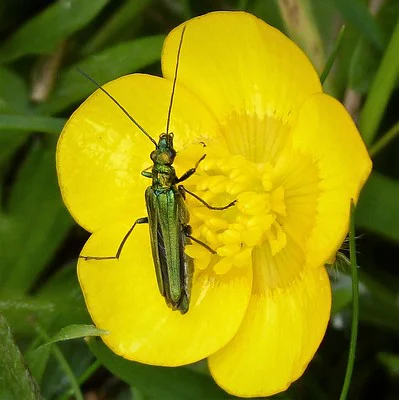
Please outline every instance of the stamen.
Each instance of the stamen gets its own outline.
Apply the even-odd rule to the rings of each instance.
[[[186,247],[186,253],[194,259],[196,267],[201,270],[210,267],[217,275],[225,274],[234,267],[243,267],[251,264],[251,259],[253,248],[268,243],[273,256],[277,254],[286,246],[287,238],[280,218],[286,217],[285,191],[283,186],[276,180],[276,173],[269,163],[256,163],[246,159],[241,155],[232,155],[209,146],[206,149],[207,157],[200,163],[194,178],[186,181],[185,186],[213,206],[221,207],[237,199],[236,205],[221,211],[210,210],[193,198],[187,198],[187,202],[190,212],[190,224],[193,229],[193,236],[202,241],[216,251],[215,255],[195,243]],[[202,155],[198,154],[193,157],[193,163]]]

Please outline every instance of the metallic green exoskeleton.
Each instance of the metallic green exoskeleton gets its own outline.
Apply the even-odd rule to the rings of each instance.
[[[188,311],[190,298],[191,280],[193,269],[193,262],[184,252],[184,247],[190,241],[189,214],[184,201],[184,190],[180,185],[178,189],[177,184],[195,172],[195,168],[187,172],[181,179],[177,178],[175,170],[172,165],[176,155],[173,145],[173,134],[161,134],[156,149],[150,154],[154,165],[151,172],[143,171],[144,176],[152,178],[152,185],[146,189],[145,196],[149,222],[152,252],[156,271],[159,290],[165,298],[168,305],[173,309],[177,309],[184,313]]]
[[[173,165],[176,155],[173,143],[174,134],[169,132],[170,120],[176,84],[179,60],[185,30],[185,26],[181,35],[173,84],[167,119],[166,133],[160,134],[158,144],[117,100],[94,80],[83,72],[79,71],[90,80],[116,104],[119,108],[151,141],[155,145],[155,149],[150,156],[153,163],[151,171],[146,170],[142,171],[142,175],[152,179],[152,184],[146,189],[145,198],[148,216],[137,219],[122,240],[115,255],[106,257],[90,256],[79,256],[86,260],[95,260],[118,259],[127,240],[136,225],[145,223],[149,224],[152,253],[159,289],[168,306],[174,310],[178,310],[183,314],[188,311],[193,270],[193,260],[184,253],[185,246],[192,240],[214,253],[210,247],[191,236],[191,228],[189,224],[189,213],[184,201],[186,193],[191,195],[211,210],[223,210],[234,205],[234,201],[223,207],[213,207],[202,199],[179,184],[194,174],[200,162],[204,159],[205,155],[201,157],[195,166],[178,178]]]

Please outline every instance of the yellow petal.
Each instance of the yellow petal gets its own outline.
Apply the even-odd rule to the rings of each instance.
[[[245,397],[258,397],[268,396],[285,390],[290,384],[301,376],[317,349],[324,335],[330,314],[331,298],[329,279],[324,268],[305,269],[292,280],[272,289],[268,287],[267,279],[259,281],[253,292],[248,309],[243,322],[236,336],[221,350],[213,355],[208,359],[211,373],[218,384],[228,392],[235,395]],[[265,257],[263,250],[258,249],[258,254],[253,257],[260,260]],[[254,272],[254,281],[261,276]],[[257,268],[267,268],[266,264]]]
[[[75,219],[80,225],[92,232],[107,224],[126,218],[135,218],[144,213],[144,190],[151,182],[139,174],[142,170],[152,165],[149,155],[155,147],[150,141],[105,94],[97,89],[74,113],[67,123],[61,135],[57,149],[57,166],[59,181],[64,202]],[[136,74],[122,77],[109,83],[104,86],[157,142],[159,134],[165,131],[167,115],[171,91],[171,82],[164,79],[146,75]],[[177,85],[171,119],[171,130],[175,135],[175,148],[179,150],[190,144],[202,142],[209,143],[214,137],[219,135],[219,128],[214,118],[200,102],[183,88]]]
[[[361,189],[370,173],[372,164],[365,146],[352,120],[342,105],[336,100],[325,94],[315,94],[307,99],[300,111],[298,122],[292,131],[292,148],[312,160],[313,165],[317,167],[318,181],[317,188],[319,192],[315,202],[312,207],[315,213],[314,225],[306,242],[305,254],[307,255],[306,264],[317,267],[325,263],[338,249],[348,231],[351,198],[357,201]],[[307,173],[308,177],[315,174]]]
[[[175,366],[194,362],[204,358],[218,350],[232,338],[238,329],[243,318],[249,301],[252,283],[252,268],[232,268],[231,272],[220,277],[214,274],[210,268],[205,271],[197,271],[194,275],[190,308],[187,314],[183,315],[168,308],[157,287],[155,271],[150,250],[148,225],[137,225],[122,251],[120,260],[80,260],[78,266],[78,275],[88,309],[96,326],[112,333],[103,337],[104,342],[116,353],[128,359],[155,365]],[[93,234],[82,251],[83,256],[107,256],[115,254],[121,240],[129,228],[129,224],[118,222]]]
[[[243,12],[213,12],[193,19],[185,23],[186,29],[181,52],[178,78],[178,82],[188,88],[206,103],[222,124],[234,115],[248,114],[255,115],[261,120],[271,117],[285,122],[296,116],[298,107],[308,95],[321,91],[320,83],[316,72],[304,54],[293,42],[280,32],[254,16]],[[172,79],[176,63],[176,54],[182,31],[182,24],[169,34],[165,41],[162,56],[162,69],[165,77]],[[252,130],[245,126],[245,131],[252,132],[252,136],[241,135],[233,129],[226,130],[225,135],[230,135],[244,147],[248,145],[256,147],[252,142],[268,139],[261,137],[266,127],[254,126]]]

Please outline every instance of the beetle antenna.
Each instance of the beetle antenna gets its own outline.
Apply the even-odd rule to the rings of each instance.
[[[76,68],[78,72],[88,79],[90,81],[95,85],[112,100],[125,115],[135,124],[137,128],[141,130],[150,140],[157,147],[157,143],[136,120],[135,120],[121,104],[107,91],[94,79],[79,68]]]
[[[180,39],[177,55],[176,65],[175,70],[173,83],[171,96],[169,106],[167,120],[166,129],[166,133],[168,136],[169,132],[171,114],[173,103],[174,97],[177,78],[180,56],[183,40],[186,28],[186,24],[183,28],[182,33]]]

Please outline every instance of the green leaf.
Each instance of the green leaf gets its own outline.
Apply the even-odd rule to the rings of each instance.
[[[286,33],[286,27],[284,23],[283,19],[281,15],[280,9],[277,3],[277,0],[271,0],[267,1],[261,0],[255,0],[250,2],[249,6],[247,11],[253,14],[262,19],[274,27],[285,33]],[[241,9],[241,5],[237,4],[237,9]]]
[[[56,342],[74,339],[81,338],[96,336],[105,335],[110,333],[105,330],[98,329],[93,325],[77,324],[73,324],[63,328],[48,341],[41,346],[45,346]]]
[[[0,298],[0,310],[7,318],[14,332],[20,336],[30,336],[32,332],[32,328],[31,321],[34,320],[39,322],[43,328],[51,332],[55,332],[65,326],[76,323],[83,324],[90,323],[90,318],[87,311],[76,274],[76,269],[75,262],[57,271],[51,278],[41,285],[40,290],[36,293],[34,297],[23,297],[16,299],[4,298]]]
[[[79,376],[78,377],[78,383],[81,385],[87,381],[101,366],[101,363],[97,360],[92,363],[92,364],[88,366],[84,372]],[[57,400],[68,400],[73,393],[72,389],[68,390],[70,391],[65,392],[63,396],[59,397],[59,399]],[[90,350],[86,347],[85,347],[88,352]],[[131,400],[130,398],[129,396],[129,400]]]
[[[15,333],[19,335],[32,335],[32,330],[31,321],[33,317],[40,319],[52,316],[56,313],[55,307],[53,303],[35,298],[27,298],[11,299],[8,297],[2,297],[0,300],[0,311],[8,320],[10,325]]]
[[[134,72],[156,62],[160,59],[161,49],[164,38],[164,36],[152,36],[143,38],[117,45],[98,54],[94,55],[62,72],[55,88],[47,103],[43,104],[39,109],[42,113],[48,113],[52,114],[60,111],[86,97],[95,90],[95,86],[78,72],[77,67],[83,71],[101,84],[105,83],[122,75]]]
[[[66,121],[65,119],[59,118],[43,117],[39,116],[19,115],[8,115],[0,114],[0,129],[15,130],[22,130],[30,132],[36,131],[40,132],[49,133],[59,134],[61,131]]]
[[[76,260],[59,269],[58,269],[56,273],[52,275],[50,279],[43,283],[40,287],[35,297],[46,301],[53,301],[70,303],[72,307],[76,307],[79,305],[84,305],[83,299],[76,273],[76,268],[77,262]]]
[[[87,378],[87,371],[95,362],[98,370],[98,365],[93,354],[83,340],[69,341],[42,347],[51,349],[52,355],[50,358],[40,386],[43,395],[46,399],[69,400],[76,400],[73,392],[77,389],[71,387],[70,382],[75,379],[80,387]],[[69,365],[74,377],[66,371],[65,364],[61,363],[58,357],[55,357],[54,350],[57,346],[65,358],[68,365]],[[70,395],[66,395],[69,391]]]
[[[335,41],[339,30],[338,29],[339,25],[336,24],[338,18],[338,13],[334,5],[329,1],[309,0],[309,6],[314,16],[315,23],[320,33],[321,39],[327,54],[328,49],[332,49],[333,45]]]
[[[370,156],[373,158],[381,151],[386,147],[395,139],[399,136],[399,121],[391,127],[388,131],[381,135],[375,143],[370,147],[369,152]]]
[[[378,327],[379,329],[390,330],[396,332],[399,330],[399,309],[396,303],[397,295],[395,291],[397,285],[393,284],[394,289],[389,288],[388,282],[391,283],[392,277],[389,282],[385,280],[378,281],[373,277],[367,274],[360,268],[359,275],[360,313],[359,318],[362,322]],[[350,278],[347,273],[341,272],[338,278],[332,279],[333,297],[332,315],[345,309],[350,303],[352,295],[352,287]]]
[[[16,74],[10,70],[0,66],[0,113],[9,114],[20,114],[25,113],[28,107],[28,90],[23,80]],[[27,137],[26,132],[20,131],[8,131],[5,126],[0,126],[0,165],[3,164],[24,141]]]
[[[378,48],[368,41],[362,38],[358,43],[353,54],[350,64],[349,73],[349,87],[362,94],[366,94],[369,90],[373,79],[378,69],[378,67],[383,56],[383,52],[382,49]],[[388,1],[383,4],[377,14],[376,19],[382,31],[385,45],[388,43],[394,29],[399,16],[399,2],[390,2]]]
[[[365,3],[359,0],[332,0],[337,9],[341,14],[347,24],[351,24],[371,42],[376,46],[381,49],[383,48],[383,37],[380,29],[367,7]]]
[[[359,127],[365,142],[368,146],[372,143],[376,134],[389,99],[394,88],[399,74],[399,59],[398,55],[399,43],[399,20],[398,20],[375,77],[373,81],[368,95],[360,116],[359,123]]]
[[[3,113],[15,114],[21,113],[26,111],[28,107],[28,89],[25,83],[21,77],[11,70],[4,67],[0,66],[0,112]]]
[[[0,130],[0,166],[6,163],[6,162],[14,153],[25,141],[29,137],[29,132],[16,130],[17,131]]]
[[[320,81],[322,85],[323,85],[329,74],[331,70],[335,60],[338,54],[342,41],[343,35],[345,30],[345,26],[343,25],[340,30],[334,43],[334,46],[321,74],[320,75]]]
[[[32,377],[29,371],[26,367],[22,356],[13,339],[10,328],[5,318],[0,314],[0,393],[0,399],[5,400],[23,399],[24,400],[37,400],[42,399],[37,384]]]
[[[372,78],[378,68],[381,57],[381,50],[376,47],[365,40],[361,38],[355,49],[350,63],[349,72],[349,80],[348,84],[350,88],[361,94],[367,94],[368,91],[371,84]]]
[[[379,353],[378,355],[378,359],[385,367],[392,376],[399,376],[399,355],[395,354],[385,353]]]
[[[17,294],[21,295],[31,287],[66,235],[73,222],[62,201],[59,191],[55,168],[55,142],[48,146],[42,142],[35,142],[18,174],[10,192],[7,203],[6,212],[1,215],[0,236],[1,255],[0,270],[0,293],[10,293],[14,298]]]
[[[128,0],[123,3],[120,6],[107,20],[100,28],[90,41],[85,47],[83,51],[86,54],[92,53],[99,50],[114,37],[127,28],[129,29],[129,33],[132,34],[132,29],[137,30],[140,24],[139,23],[142,18],[138,19],[142,11],[150,4],[151,0]]]
[[[54,355],[60,365],[64,371],[65,375],[69,381],[75,397],[78,400],[84,400],[83,395],[81,392],[79,384],[74,374],[74,372],[70,364],[56,344],[53,344],[51,347]],[[37,322],[35,328],[38,333],[39,337],[41,337],[43,341],[48,342],[51,340],[47,333]]]
[[[338,56],[332,72],[327,79],[326,83],[331,82],[332,80],[334,90],[330,91],[333,96],[340,99],[344,98],[348,88],[348,71],[350,70],[350,66],[353,59],[353,54],[359,41],[359,33],[350,25],[345,25],[345,29],[342,40]],[[322,89],[326,90],[326,86]]]
[[[54,306],[54,311],[53,315],[48,315],[48,318],[42,324],[46,330],[50,331],[49,326],[53,332],[71,324],[86,324],[91,322],[84,300],[83,296],[76,273],[76,261],[62,268],[47,281],[41,287],[35,298],[43,302],[51,302]]]
[[[360,272],[360,279],[362,283],[362,299],[360,313],[360,320],[381,329],[394,331],[395,333],[399,332],[399,308],[397,302],[397,284],[394,289],[389,288],[388,282],[378,281],[373,277],[361,271]],[[389,281],[393,281],[391,277]]]
[[[0,49],[0,63],[13,60],[28,54],[41,54],[50,53],[58,43],[86,25],[102,10],[109,0],[84,1],[78,0],[61,0],[56,2],[34,17],[26,23],[14,34],[6,41]]]
[[[94,339],[88,339],[89,347],[103,365],[114,374],[132,386],[136,387],[148,400],[174,400],[178,399],[193,400],[197,400],[210,399],[215,400],[232,398],[217,386],[210,377],[195,372],[185,367],[178,367],[174,368],[151,366],[130,361],[116,355],[107,348],[102,341]]]
[[[386,237],[399,242],[399,209],[398,205],[399,193],[399,183],[378,173],[374,172],[371,175],[362,191],[356,213],[356,220],[358,225],[366,229]]]

